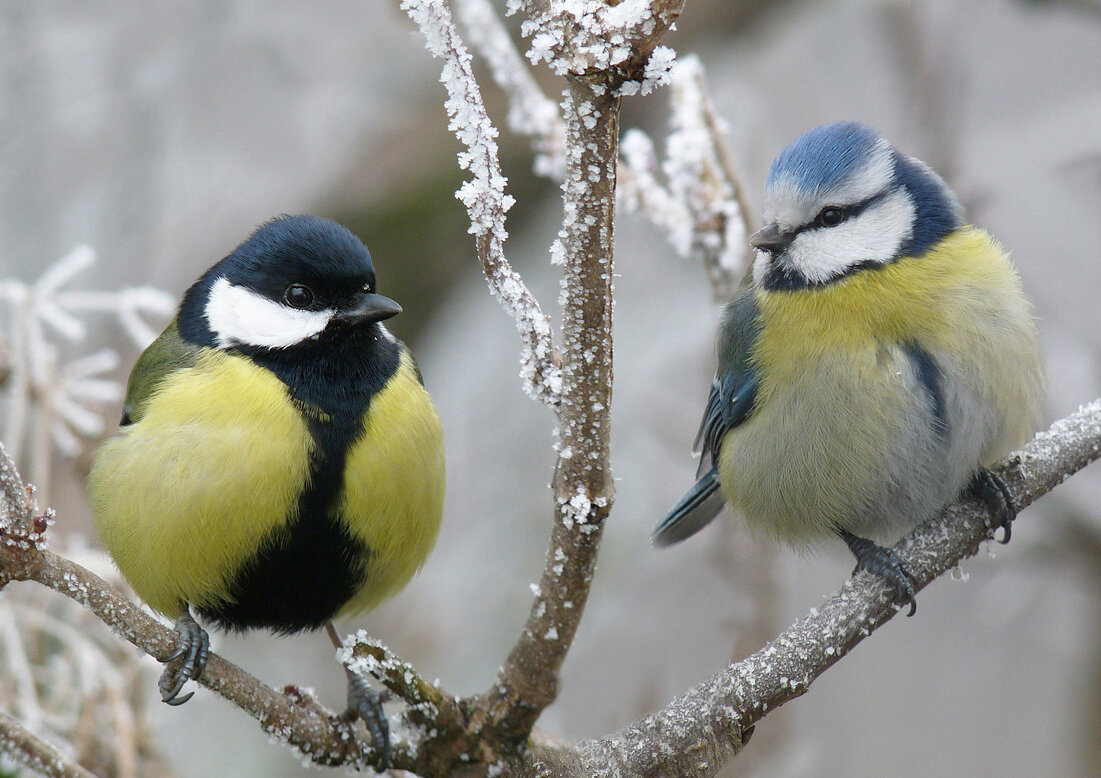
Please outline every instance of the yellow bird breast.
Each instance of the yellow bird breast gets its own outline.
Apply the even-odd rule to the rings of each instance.
[[[445,462],[442,430],[434,404],[418,379],[412,359],[404,349],[397,373],[372,400],[362,436],[349,451],[343,492],[340,501],[342,516],[350,531],[373,551],[369,564],[369,585],[361,589],[341,610],[344,615],[368,609],[400,590],[421,567],[435,544],[442,517],[445,480]]]
[[[962,227],[921,257],[908,257],[807,292],[757,291],[762,327],[750,358],[759,378],[753,414],[724,438],[718,462],[725,498],[744,512],[751,526],[797,545],[814,543],[842,527],[858,534],[892,524],[913,525],[955,497],[980,465],[988,465],[1028,438],[1038,423],[1044,383],[1038,336],[1018,278],[1004,253],[982,230]],[[946,432],[934,428],[934,401],[912,361],[918,349],[936,364]]]
[[[120,430],[119,436],[104,443],[97,455],[89,481],[97,527],[104,544],[137,594],[154,609],[175,618],[184,603],[213,604],[226,597],[231,577],[274,529],[284,523],[305,483],[314,444],[302,416],[289,401],[285,387],[274,375],[242,358],[211,350],[202,352],[195,366],[175,371],[162,381],[139,421]]]
[[[153,608],[174,618],[186,603],[215,614],[233,601],[234,586],[249,577],[263,554],[297,516],[300,495],[318,475],[310,470],[319,450],[305,416],[291,399],[284,384],[271,372],[242,357],[206,349],[193,367],[176,370],[160,383],[140,419],[102,446],[91,471],[90,488],[98,531],[119,568],[141,598]],[[349,598],[342,601],[347,612],[372,607],[405,584],[423,563],[435,542],[442,514],[444,471],[442,432],[434,406],[419,381],[411,358],[403,348],[398,369],[371,399],[361,432],[346,452],[340,490],[329,517],[362,546],[345,542],[333,548],[334,564],[348,554],[360,555],[353,568],[366,570],[364,577],[350,582]],[[326,581],[284,580],[286,592],[271,592],[271,597],[307,598]],[[271,622],[262,625],[293,632],[304,625]]]

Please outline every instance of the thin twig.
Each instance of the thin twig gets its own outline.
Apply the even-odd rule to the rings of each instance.
[[[535,156],[533,167],[536,174],[560,181],[565,175],[564,127],[556,103],[545,95],[514,43],[500,16],[488,0],[458,0],[455,4],[457,16],[471,45],[488,64],[494,81],[507,95],[509,103],[507,122],[512,131],[529,138]]]
[[[94,774],[72,760],[51,744],[41,739],[5,714],[0,713],[0,753],[6,754],[26,767],[50,778],[97,778]]]
[[[464,183],[456,194],[467,208],[480,262],[491,291],[514,319],[522,341],[521,374],[525,389],[531,396],[552,407],[558,405],[560,386],[560,360],[548,317],[543,314],[537,301],[504,255],[503,245],[506,239],[505,214],[514,201],[504,192],[506,180],[501,170],[496,139],[498,132],[487,115],[471,65],[471,58],[454,26],[448,6],[441,0],[403,0],[401,6],[419,26],[432,54],[445,60],[441,80],[448,93],[446,108],[451,121],[449,127],[468,150],[460,153],[460,166],[472,172],[473,180]]]
[[[672,128],[666,140],[660,176],[653,141],[642,131],[633,128],[625,136],[623,146],[624,164],[620,182],[622,199],[629,210],[638,211],[664,232],[677,254],[700,261],[708,275],[716,302],[730,300],[752,260],[752,251],[747,239],[753,223],[746,197],[738,177],[719,122],[705,88],[702,64],[692,55],[680,59],[672,70],[670,108]]]
[[[557,508],[543,574],[525,627],[482,702],[488,710],[508,709],[500,724],[502,731],[516,734],[529,732],[539,714],[556,697],[559,671],[577,629],[587,597],[603,525],[614,495],[609,449],[612,376],[612,300],[615,182],[618,135],[619,98],[572,78],[564,104],[567,138],[566,178],[563,187],[565,220],[552,254],[564,264],[563,311],[563,371],[558,460],[553,486]]]

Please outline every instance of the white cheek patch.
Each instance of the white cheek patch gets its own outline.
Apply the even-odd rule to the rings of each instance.
[[[298,310],[269,299],[245,287],[235,285],[225,278],[220,278],[212,285],[204,311],[209,326],[221,348],[237,345],[247,345],[271,348],[286,348],[318,335],[327,327],[335,311],[329,309],[317,311]]]
[[[853,266],[864,262],[885,263],[895,259],[901,246],[912,234],[915,210],[912,200],[905,189],[897,189],[859,214],[834,227],[809,229],[799,234],[786,253],[787,258],[800,274],[811,283],[823,283],[842,275]]]
[[[772,262],[772,254],[762,251],[757,251],[756,255],[752,268],[753,276],[755,283],[759,286],[763,286],[766,277]]]

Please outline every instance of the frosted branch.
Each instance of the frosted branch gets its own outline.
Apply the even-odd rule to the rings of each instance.
[[[605,518],[610,512],[614,491],[610,462],[610,416],[612,385],[612,298],[615,186],[619,109],[619,97],[572,78],[563,104],[567,143],[566,176],[563,185],[563,224],[551,252],[553,260],[563,265],[562,298],[563,366],[559,432],[559,455],[553,484],[556,510],[544,571],[525,627],[482,702],[487,709],[507,711],[496,726],[505,733],[529,732],[542,709],[555,699],[560,668],[577,630],[587,598]]]
[[[509,128],[514,132],[530,139],[535,156],[533,167],[536,174],[560,181],[564,175],[564,128],[556,103],[543,93],[496,11],[488,0],[458,0],[455,4],[457,16],[470,43],[488,64],[494,81],[508,95],[509,105],[507,119]]]
[[[122,397],[121,384],[104,376],[118,367],[118,355],[107,349],[68,363],[62,360],[61,344],[82,342],[88,333],[85,317],[92,313],[113,315],[136,346],[144,348],[157,334],[145,321],[148,316],[163,321],[174,309],[174,300],[164,292],[148,287],[126,288],[114,291],[86,291],[65,288],[80,274],[93,266],[96,258],[92,247],[78,245],[30,284],[13,279],[0,280],[0,307],[6,308],[7,340],[0,334],[0,386],[5,407],[3,433],[14,459],[21,460],[28,441],[33,455],[30,473],[44,494],[48,494],[50,460],[53,447],[72,458],[83,450],[82,440],[98,438],[107,428],[101,409]]]
[[[751,251],[747,240],[752,223],[745,195],[725,143],[723,128],[715,113],[704,88],[703,71],[697,58],[687,55],[672,70],[671,131],[665,142],[666,152],[659,181],[658,164],[652,141],[640,130],[627,131],[623,143],[624,168],[620,181],[620,193],[626,209],[640,213],[665,232],[675,251],[684,258],[699,258],[708,274],[717,300],[724,301],[731,297],[751,260]]]
[[[723,124],[718,118],[704,87],[703,69],[695,55],[673,64],[671,52],[656,50],[647,61],[647,66],[662,76],[643,80],[645,92],[666,80],[671,84],[671,131],[666,141],[667,156],[659,165],[651,139],[638,129],[624,133],[617,192],[628,211],[639,212],[663,231],[679,256],[701,260],[718,302],[730,299],[753,256],[747,241],[753,222],[748,202],[725,141]],[[537,85],[500,19],[487,0],[457,0],[458,15],[473,46],[489,65],[492,77],[509,99],[509,127],[529,139],[536,155],[535,172],[560,181],[565,175],[561,147],[564,131],[558,111]],[[560,11],[568,19],[580,14],[592,25],[599,24],[603,6],[594,6],[584,11]],[[542,14],[555,14],[550,5],[543,3]],[[620,87],[620,95],[632,91]]]
[[[2,443],[0,443],[0,532],[3,536],[0,540],[7,542],[8,535],[23,538],[29,537],[34,527],[34,513],[37,509],[33,488],[25,485],[12,458],[8,455]],[[0,585],[9,580],[0,576]]]
[[[441,78],[448,95],[445,107],[450,120],[449,127],[467,150],[459,153],[459,166],[471,172],[473,179],[464,183],[456,193],[467,209],[482,269],[492,292],[514,319],[522,340],[521,373],[525,389],[531,396],[553,407],[558,405],[561,383],[559,358],[548,318],[542,312],[538,303],[504,255],[503,246],[506,239],[505,215],[514,200],[504,192],[506,180],[500,169],[496,129],[488,117],[471,66],[471,58],[454,25],[447,5],[441,0],[403,0],[401,6],[419,27],[432,54],[444,60]]]
[[[671,775],[712,776],[743,747],[756,723],[781,705],[807,692],[812,682],[898,612],[891,590],[878,578],[862,572],[848,580],[838,592],[753,655],[732,665],[655,713],[609,736],[579,744],[575,749],[535,751],[516,774],[531,775],[533,762],[548,774],[591,775],[628,775],[643,778]],[[1101,398],[1055,424],[993,469],[1007,483],[1016,505],[1022,509],[1101,456]],[[941,515],[925,522],[893,547],[912,572],[917,591],[974,554],[993,537],[988,505],[970,497],[946,509]],[[566,773],[555,773],[556,764],[569,767]]]
[[[686,0],[623,0],[617,3],[581,2],[574,0],[509,0],[507,7],[511,13],[521,8],[529,17],[522,23],[521,32],[532,41],[527,56],[534,65],[545,61],[557,74],[574,76],[589,81],[598,93],[607,89],[618,95],[646,94],[666,79],[672,60],[672,51],[656,44],[680,14]]]
[[[281,693],[265,685],[235,665],[211,653],[209,662],[199,683],[233,703],[257,720],[265,732],[286,742],[310,760],[323,765],[349,764],[355,762],[354,746],[348,738],[348,730],[338,717],[314,701],[292,693]],[[43,551],[32,579],[69,597],[94,613],[118,635],[155,658],[162,659],[175,651],[176,632],[154,619],[112,587],[89,571],[62,557]]]

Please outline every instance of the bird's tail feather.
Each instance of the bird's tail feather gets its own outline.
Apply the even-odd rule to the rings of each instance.
[[[654,546],[663,547],[675,544],[694,534],[708,524],[721,510],[725,501],[719,486],[716,467],[712,467],[700,477],[696,483],[658,525],[650,538]]]

